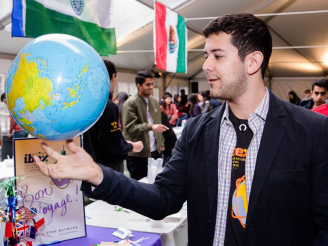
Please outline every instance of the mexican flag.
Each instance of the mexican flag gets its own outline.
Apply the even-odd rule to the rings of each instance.
[[[180,73],[187,73],[187,31],[185,23],[185,19],[176,13],[167,8],[163,5],[161,3],[155,2],[155,14],[154,37],[155,63],[158,68],[169,72]]]
[[[116,44],[115,29],[113,23],[113,0],[13,0],[12,23],[12,37],[29,37],[33,38],[42,35],[52,33],[61,33],[71,35],[79,38],[90,44],[96,51],[102,55],[116,54],[117,50]]]

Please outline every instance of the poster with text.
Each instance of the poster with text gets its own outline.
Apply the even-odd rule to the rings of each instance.
[[[69,179],[53,179],[42,174],[34,161],[33,156],[37,155],[40,159],[46,163],[53,164],[57,160],[51,159],[41,146],[43,140],[31,138],[25,139],[14,139],[14,146],[15,177],[18,177],[17,182],[18,197],[22,197],[17,202],[19,206],[23,206],[36,209],[38,215],[43,216],[45,222],[43,226],[37,231],[35,241],[33,245],[45,244],[77,238],[86,236],[83,193],[80,190],[81,181]],[[66,141],[61,141],[55,142],[51,141],[47,141],[48,145],[63,155],[70,155],[71,153],[67,147]],[[78,137],[73,140],[79,146],[81,146],[81,138]]]

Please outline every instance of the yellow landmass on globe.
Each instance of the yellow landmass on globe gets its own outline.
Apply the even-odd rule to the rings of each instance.
[[[40,107],[42,101],[43,107],[47,106],[51,106],[51,102],[52,97],[49,97],[50,92],[53,90],[52,83],[49,78],[41,78],[38,76],[40,71],[37,64],[33,61],[28,62],[26,58],[29,54],[22,53],[20,56],[17,70],[13,76],[12,83],[7,96],[8,100],[8,106],[16,118],[19,118],[24,125],[29,125],[33,123],[25,117],[20,118],[13,109],[15,108],[17,99],[21,98],[23,99],[24,107],[19,113],[26,113],[26,111],[33,113],[33,111]],[[33,132],[33,127],[24,127],[24,129]]]
[[[243,202],[245,211],[246,211],[247,214],[248,210],[248,209],[246,188],[245,182],[243,181],[240,185],[238,189],[237,196],[238,198],[239,196],[242,197]]]
[[[69,102],[64,102],[64,107],[61,109],[63,110],[70,107],[74,106],[79,100],[84,90],[85,86],[86,83],[84,83],[80,89],[80,86],[76,86],[75,89],[77,90],[71,89],[73,88],[68,88],[70,95],[72,98],[77,96],[78,95],[77,99],[73,101]],[[86,64],[82,69],[80,74],[78,76],[78,84],[82,83],[81,82],[82,77],[87,71],[88,73],[89,64]]]
[[[68,88],[70,96],[71,97],[75,97],[77,93],[77,91],[71,88]]]

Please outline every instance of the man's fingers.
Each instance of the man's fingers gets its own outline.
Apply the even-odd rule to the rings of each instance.
[[[50,157],[58,161],[60,158],[61,157],[62,157],[59,153],[55,151],[45,142],[41,142],[43,149],[47,152]]]
[[[67,146],[70,151],[75,154],[75,153],[79,152],[80,148],[75,144],[74,140],[70,139],[65,142],[67,142]]]
[[[47,164],[44,163],[40,160],[38,156],[33,156],[36,163],[40,170],[44,175],[49,176],[48,167],[47,169]]]

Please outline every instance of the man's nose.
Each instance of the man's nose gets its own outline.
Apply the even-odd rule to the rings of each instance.
[[[212,62],[210,58],[207,58],[204,63],[202,67],[203,71],[213,71],[213,66]]]

